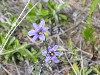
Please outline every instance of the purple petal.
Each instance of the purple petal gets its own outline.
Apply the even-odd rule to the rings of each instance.
[[[58,48],[58,45],[56,45],[52,48],[55,52]]]
[[[32,39],[32,42],[34,42],[38,37],[36,34]]]
[[[36,31],[34,30],[32,30],[28,32],[28,35],[31,36],[36,35]]]
[[[33,23],[33,28],[34,26],[35,30],[38,30],[39,28],[37,24],[35,23]]]
[[[51,58],[55,63],[58,63],[59,61],[57,57],[55,56]]]
[[[43,19],[40,23],[40,26],[38,26],[44,28],[45,22]]]
[[[46,57],[46,61],[45,59],[46,63],[48,63],[50,59],[50,57]]]
[[[41,53],[43,54],[41,55],[46,56],[47,55],[47,51],[45,51]]]
[[[48,52],[54,52],[54,51],[49,45],[48,48]]]
[[[39,34],[39,39],[43,41],[45,40],[45,36],[46,35],[42,34],[40,36]]]
[[[55,52],[56,57],[57,56],[61,56],[62,54],[62,52]]]
[[[52,49],[49,49],[49,52],[56,52]]]
[[[50,52],[55,52],[49,45],[48,50]]]
[[[43,29],[43,33],[44,32],[48,31],[49,28],[47,27]]]
[[[48,50],[52,49],[50,48],[52,47],[48,46]]]

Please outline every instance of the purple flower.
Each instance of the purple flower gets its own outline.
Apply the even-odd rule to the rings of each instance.
[[[46,60],[44,61],[49,62],[51,60],[52,60],[56,63],[60,62],[59,61],[57,57],[55,56],[59,56],[63,53],[61,52],[57,52],[55,51],[59,48],[58,47],[56,44],[52,49],[49,45],[48,50],[49,51],[45,51],[41,53],[43,54],[41,55],[46,56]]]
[[[39,26],[35,23],[33,23],[33,28],[34,26],[35,30],[32,30],[28,32],[29,37],[30,36],[33,36],[32,41],[33,42],[37,39],[39,39],[43,41],[45,40],[45,37],[44,32],[47,32],[49,28],[48,27],[44,28],[45,22],[43,19],[40,23],[40,26]]]

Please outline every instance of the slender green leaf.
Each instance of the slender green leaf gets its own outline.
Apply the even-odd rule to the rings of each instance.
[[[80,72],[78,65],[75,63],[74,62],[73,66],[77,74],[81,73]]]
[[[92,0],[92,2],[91,7],[89,12],[89,16],[87,20],[87,23],[90,24],[91,24],[92,20],[92,16],[94,11],[96,10],[97,6],[100,1],[100,0]]]

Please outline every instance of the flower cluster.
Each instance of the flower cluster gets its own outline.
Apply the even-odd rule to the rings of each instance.
[[[48,27],[44,28],[45,22],[43,19],[40,23],[40,26],[39,26],[35,23],[33,23],[33,28],[34,26],[35,30],[32,30],[28,32],[29,37],[30,36],[33,36],[32,41],[33,42],[37,39],[39,39],[43,41],[45,40],[45,37],[44,32],[47,32],[49,28]]]
[[[32,30],[28,32],[29,37],[30,36],[34,36],[32,38],[32,42],[33,42],[38,39],[42,40],[43,42],[45,39],[44,31],[45,32],[47,32],[49,28],[47,26],[46,28],[44,27],[45,23],[45,21],[43,19],[40,23],[40,26],[39,26],[35,23],[33,23],[33,28],[34,26],[35,30]],[[44,61],[49,62],[51,60],[52,60],[56,63],[60,62],[59,61],[57,57],[58,56],[59,56],[63,53],[59,52],[56,52],[58,48],[58,46],[56,45],[52,48],[49,46],[47,51],[42,52],[42,55],[45,56],[46,56],[46,60]]]
[[[48,50],[49,51],[45,51],[41,53],[43,54],[41,55],[46,56],[46,60],[44,61],[49,62],[49,60],[52,60],[56,63],[60,62],[59,61],[57,57],[58,56],[59,56],[63,53],[59,52],[56,52],[58,48],[58,46],[56,44],[52,49],[49,45]]]

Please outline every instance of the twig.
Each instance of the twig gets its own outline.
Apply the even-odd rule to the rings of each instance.
[[[77,74],[72,64],[68,58],[65,51],[66,49],[63,48],[64,54],[66,58],[68,61],[68,62],[72,68],[75,74],[76,75],[77,75]]]
[[[80,51],[80,48],[76,47],[78,51],[82,52],[82,53],[87,55],[91,58],[93,55],[81,49]]]
[[[83,59],[83,55],[81,50],[81,59],[80,63],[81,61],[81,66],[80,75],[81,75],[82,71],[83,73],[83,75],[84,75],[84,70]],[[81,44],[81,38],[80,40],[80,51],[82,47]],[[79,35],[79,37],[80,37],[80,36]]]
[[[57,34],[54,35],[48,38],[47,39],[47,40],[53,38],[53,37],[61,35],[77,27],[78,26],[80,25],[78,24],[68,29],[61,33]]]
[[[74,72],[76,74],[74,75],[78,75],[77,74],[73,66],[67,56],[65,52],[65,56],[67,59]]]
[[[15,65],[17,72],[18,75],[20,75],[20,73],[17,67],[16,63],[14,59],[14,57],[12,57],[12,59]]]
[[[29,61],[27,60],[25,61],[28,68],[28,73],[27,74],[30,75],[31,75],[34,68],[33,69],[34,65],[30,66]],[[25,75],[26,75],[26,74],[25,74]]]
[[[0,65],[5,72],[9,74],[7,75],[12,75],[7,69],[0,64]]]

